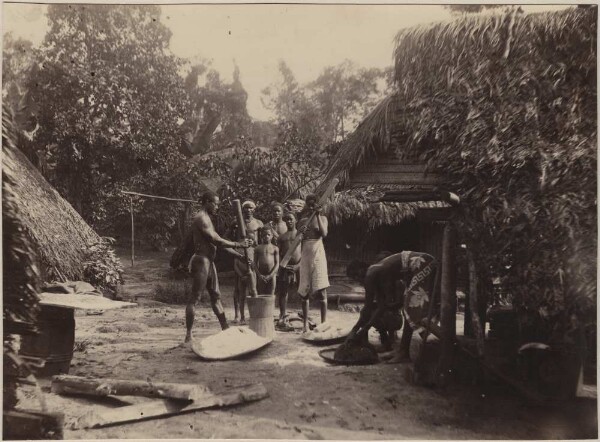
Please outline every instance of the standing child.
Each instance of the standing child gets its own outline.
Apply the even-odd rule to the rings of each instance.
[[[273,236],[273,231],[268,225],[259,229],[259,235],[260,243],[255,250],[255,264],[257,280],[257,291],[259,295],[274,295],[275,291],[276,275],[279,268],[279,248],[271,243]]]
[[[298,273],[300,265],[301,255],[301,247],[297,247],[293,253],[286,267],[280,267],[277,280],[277,290],[280,312],[279,320],[277,326],[281,329],[285,331],[293,329],[286,320],[287,301],[288,295],[291,289],[297,289],[299,280]],[[288,229],[284,234],[280,236],[278,242],[281,256],[285,256],[296,237],[298,232],[296,228],[296,217],[292,212],[288,212],[282,217]]]

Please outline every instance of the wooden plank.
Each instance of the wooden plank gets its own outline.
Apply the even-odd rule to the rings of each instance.
[[[165,398],[185,400],[196,400],[212,394],[207,386],[195,384],[183,384],[129,380],[109,379],[98,379],[67,375],[59,375],[53,377],[51,386],[52,392],[59,394],[80,394],[98,396],[120,395],[133,396],[141,396],[153,398]]]
[[[408,164],[400,162],[378,161],[373,161],[356,168],[352,174],[377,173],[418,173],[423,174],[426,169],[426,165],[422,164]]]
[[[113,425],[187,413],[214,407],[223,407],[260,400],[268,397],[268,392],[262,383],[237,388],[232,392],[219,395],[206,396],[199,400],[191,403],[164,399],[160,399],[150,402],[100,411],[91,410],[78,418],[72,425],[72,429],[98,428]]]
[[[352,185],[365,184],[435,184],[442,183],[443,179],[441,175],[416,173],[392,173],[394,172],[382,173],[375,172],[371,173],[356,173],[351,175],[349,180]]]
[[[44,292],[39,294],[40,301],[39,304],[48,306],[70,308],[74,309],[103,310],[114,309],[138,305],[135,303],[120,301],[114,301],[102,296],[58,293],[50,293]]]

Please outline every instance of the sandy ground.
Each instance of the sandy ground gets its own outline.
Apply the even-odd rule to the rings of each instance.
[[[93,430],[73,430],[68,427],[77,417],[94,407],[98,409],[111,407],[88,399],[59,396],[49,392],[49,381],[43,380],[49,409],[64,412],[66,417],[65,439],[125,438],[154,439],[173,438],[334,439],[511,439],[594,438],[597,434],[596,403],[580,402],[564,407],[534,408],[505,389],[456,385],[442,391],[413,385],[405,380],[404,374],[409,365],[331,366],[319,357],[318,348],[302,341],[299,334],[278,332],[275,341],[258,352],[240,360],[217,362],[204,362],[188,348],[181,346],[184,334],[184,306],[169,305],[147,300],[153,284],[163,279],[168,265],[168,254],[150,256],[136,261],[135,271],[128,271],[128,285],[122,294],[126,299],[138,296],[139,306],[105,312],[97,317],[76,312],[76,346],[70,374],[84,376],[203,384],[218,392],[251,382],[263,382],[270,397],[254,403]],[[218,323],[208,305],[198,305],[195,339],[201,339],[219,331]],[[357,313],[329,310],[331,322],[352,324],[356,319]],[[231,287],[224,280],[223,291],[228,318],[232,317]],[[33,400],[33,396],[25,391],[24,400]],[[318,319],[316,304],[310,315]]]

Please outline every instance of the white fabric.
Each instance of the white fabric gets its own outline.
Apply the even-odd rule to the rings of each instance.
[[[298,292],[300,296],[305,297],[312,294],[318,290],[325,289],[330,285],[328,277],[327,263],[325,251],[322,240],[307,240],[302,242],[302,252],[299,273],[299,285]]]

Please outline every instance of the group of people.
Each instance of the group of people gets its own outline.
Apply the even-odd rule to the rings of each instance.
[[[325,322],[327,315],[327,289],[329,285],[326,257],[323,242],[328,233],[328,220],[321,212],[314,195],[307,196],[304,209],[297,215],[279,203],[272,203],[272,219],[266,224],[254,217],[256,205],[252,200],[242,203],[242,216],[246,236],[241,235],[239,226],[234,225],[229,235],[233,240],[223,238],[215,231],[211,218],[217,212],[220,202],[216,194],[207,191],[201,198],[201,209],[195,216],[192,223],[194,254],[189,262],[193,279],[192,290],[186,306],[186,342],[191,341],[194,318],[194,307],[204,288],[208,291],[212,308],[223,330],[229,327],[220,298],[218,278],[214,262],[218,246],[235,256],[234,322],[245,323],[245,299],[248,294],[278,296],[279,313],[278,328],[285,330],[291,329],[286,320],[287,296],[295,287],[302,300],[303,332],[307,332],[309,299],[320,300],[321,322]],[[404,328],[400,344],[392,358],[395,363],[409,360],[409,347],[414,328],[421,328],[424,315],[431,303],[437,264],[434,257],[425,253],[410,251],[396,253],[382,252],[371,267],[364,262],[354,261],[347,268],[348,275],[365,286],[365,303],[358,320],[347,338],[347,343],[368,343],[368,329],[374,327],[379,331],[383,350],[392,350],[397,330]],[[302,234],[301,246],[295,247],[298,234]],[[279,262],[289,253],[289,259],[282,267]]]
[[[195,314],[195,305],[203,290],[207,290],[212,308],[223,330],[229,327],[220,298],[218,278],[214,262],[218,246],[234,256],[235,283],[234,288],[234,322],[245,323],[245,300],[247,295],[277,295],[280,313],[277,327],[283,330],[291,329],[287,320],[287,304],[288,294],[296,289],[302,300],[303,323],[304,331],[308,331],[308,320],[309,298],[320,300],[321,322],[325,322],[327,313],[327,288],[329,284],[323,239],[328,234],[328,220],[320,211],[315,195],[306,196],[304,209],[297,215],[291,211],[286,211],[281,203],[272,203],[272,219],[266,224],[253,216],[257,205],[252,201],[245,201],[242,206],[245,237],[241,236],[239,226],[233,225],[229,235],[233,240],[225,239],[216,232],[211,217],[217,213],[220,202],[219,197],[211,192],[205,192],[200,199],[201,209],[194,217],[191,227],[194,245],[194,253],[190,261],[190,269],[193,279],[192,290],[186,306],[186,333],[185,342],[191,341]],[[302,233],[302,244],[290,252],[290,258],[285,266],[280,266],[280,261],[294,245],[296,237]]]

